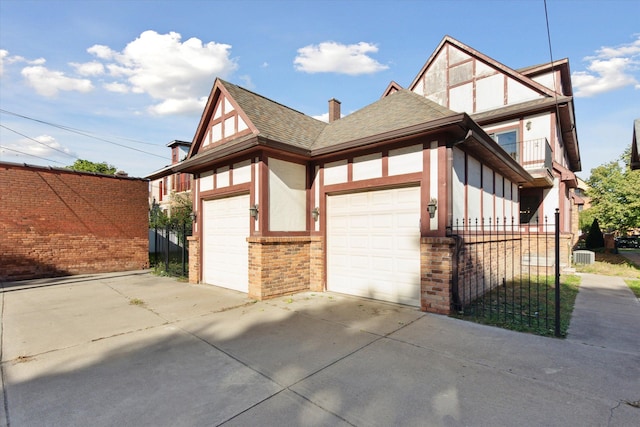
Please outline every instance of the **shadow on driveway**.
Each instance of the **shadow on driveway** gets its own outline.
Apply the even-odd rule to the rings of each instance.
[[[623,425],[638,416],[638,410],[621,402],[639,398],[640,354],[614,352],[570,342],[515,333],[419,312],[414,308],[327,293],[308,293],[262,302],[249,301],[243,294],[203,285],[189,285],[149,275],[97,278],[91,288],[80,282],[45,288],[39,287],[3,294],[3,383],[10,426],[35,425],[421,425],[535,425],[570,424]]]

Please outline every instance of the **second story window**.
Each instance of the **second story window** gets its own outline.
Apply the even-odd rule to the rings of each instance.
[[[507,131],[489,134],[505,151],[511,155],[511,157],[518,161],[520,156],[518,144],[518,132],[516,129]]]

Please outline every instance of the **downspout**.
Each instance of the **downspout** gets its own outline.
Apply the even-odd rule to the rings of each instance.
[[[446,236],[453,238],[455,242],[454,249],[452,256],[452,296],[453,310],[457,312],[461,311],[463,309],[460,296],[459,287],[459,257],[463,242],[463,237],[453,233],[453,194],[453,186],[449,185],[449,204],[448,208],[451,218],[445,232]],[[450,149],[447,160],[448,164],[448,173],[452,176],[453,160],[452,151],[454,147],[468,140],[473,135],[473,131],[469,129],[464,139],[454,143]],[[451,177],[449,177],[449,182],[451,185]]]

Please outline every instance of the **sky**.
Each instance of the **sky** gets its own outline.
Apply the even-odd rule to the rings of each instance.
[[[514,69],[568,57],[572,74],[577,128],[582,164],[581,178],[587,179],[592,168],[617,159],[631,143],[633,120],[640,117],[640,0],[571,1],[547,0],[549,42],[544,0],[495,1],[343,0],[324,1],[284,0],[180,0],[0,0],[0,161],[64,167],[80,159],[108,163],[134,177],[143,177],[171,163],[168,143],[174,140],[192,140],[216,76],[316,118],[326,118],[329,98],[340,99],[343,116],[378,100],[391,80],[407,88],[446,34]]]

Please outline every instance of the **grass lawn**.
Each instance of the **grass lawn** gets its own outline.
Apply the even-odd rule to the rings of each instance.
[[[518,280],[499,287],[479,298],[453,317],[512,330],[546,336],[555,336],[555,306],[554,277],[539,277],[537,281]],[[567,332],[579,286],[580,278],[574,275],[562,275],[560,286],[560,331],[561,337],[565,337]]]
[[[640,266],[636,265],[620,254],[614,254],[595,251],[595,263],[590,265],[582,264],[575,265],[576,271],[579,272],[623,277],[635,279],[640,279]],[[620,251],[639,252],[638,250],[631,250],[623,249]]]
[[[625,281],[631,290],[632,290],[636,297],[640,299],[640,280],[634,279],[627,279]]]
[[[606,275],[624,277],[626,283],[638,298],[640,298],[640,265],[635,264],[627,259],[621,254],[627,252],[640,253],[639,249],[620,249],[620,253],[615,254],[595,252],[595,263],[591,265],[576,265],[576,271],[580,272]]]

